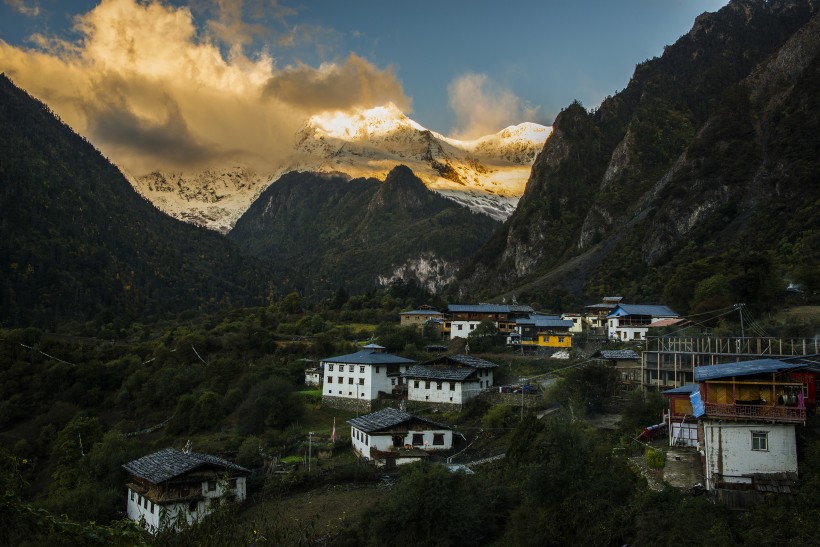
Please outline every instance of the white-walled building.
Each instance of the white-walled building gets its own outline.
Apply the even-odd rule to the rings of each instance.
[[[479,304],[475,305],[469,304],[450,304],[447,309],[444,326],[443,335],[449,335],[449,339],[462,338],[467,338],[472,331],[483,321],[491,321],[502,334],[506,335],[514,331],[516,318],[528,316],[534,312],[533,307],[515,304]]]
[[[359,456],[374,461],[377,465],[390,467],[415,462],[428,456],[427,451],[452,449],[453,443],[453,431],[450,427],[391,408],[385,408],[379,411],[349,420],[353,450]]]
[[[677,313],[664,305],[652,305],[618,304],[606,318],[607,322],[607,333],[609,338],[622,341],[645,340],[647,332],[651,324],[660,320],[680,317]]]
[[[408,401],[413,401],[455,406],[459,407],[483,391],[493,386],[493,371],[499,365],[470,355],[454,355],[452,356],[443,356],[409,368],[404,374],[407,381]]]
[[[379,393],[404,393],[404,381],[402,375],[415,361],[383,352],[384,348],[373,344],[355,353],[321,359],[323,371],[323,403],[331,407],[370,410],[373,401],[379,399]]]
[[[246,497],[246,478],[251,471],[224,459],[205,454],[179,451],[170,447],[127,463],[123,467],[130,475],[131,480],[127,486],[127,515],[131,520],[141,523],[151,534],[165,528],[179,528],[193,523],[211,513],[216,506],[224,501],[242,502]]]

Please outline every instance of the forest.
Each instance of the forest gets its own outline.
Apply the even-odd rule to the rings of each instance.
[[[345,421],[356,414],[322,407],[319,391],[304,385],[304,369],[321,358],[353,351],[362,343],[374,340],[401,355],[422,361],[429,357],[425,332],[398,325],[398,313],[428,301],[418,286],[400,284],[354,297],[342,291],[318,304],[293,293],[266,306],[213,313],[189,312],[151,324],[67,323],[50,332],[34,328],[0,330],[0,429],[3,505],[0,515],[0,545],[144,545],[329,544],[543,545],[710,544],[811,543],[820,506],[815,487],[820,479],[820,443],[814,421],[799,429],[800,483],[795,495],[773,497],[747,513],[729,512],[700,491],[650,488],[643,468],[652,465],[653,448],[633,441],[643,428],[657,421],[664,403],[658,394],[634,394],[625,402],[616,429],[598,429],[592,420],[615,395],[612,369],[601,366],[575,367],[584,351],[577,346],[572,362],[510,354],[492,331],[469,341],[482,357],[500,364],[497,384],[513,383],[521,376],[553,375],[556,381],[535,407],[521,408],[475,401],[459,412],[430,414],[466,434],[474,454],[507,453],[504,459],[478,468],[475,474],[454,473],[436,462],[409,465],[386,473],[354,458]],[[166,446],[181,448],[189,440],[197,451],[223,455],[252,470],[246,503],[225,508],[183,532],[144,533],[125,519],[125,463]],[[308,430],[325,454],[308,472],[304,462]],[[273,457],[289,471],[281,475],[264,472]],[[339,425],[336,442],[329,439],[334,417]]]

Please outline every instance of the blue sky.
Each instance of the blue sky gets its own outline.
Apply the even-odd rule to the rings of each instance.
[[[577,98],[589,109],[626,86],[637,63],[656,56],[691,28],[697,14],[720,9],[727,2],[718,0],[683,0],[559,1],[539,0],[475,1],[419,0],[400,2],[357,0],[304,0],[300,2],[260,0],[201,0],[161,2],[161,10],[148,10],[148,3],[135,0],[106,0],[108,16],[93,1],[5,0],[0,5],[0,39],[7,43],[0,51],[0,68],[93,139],[103,139],[117,119],[127,119],[138,129],[153,123],[144,112],[146,97],[123,96],[119,102],[127,106],[128,116],[113,116],[114,102],[109,100],[104,121],[92,106],[78,107],[81,97],[66,98],[52,89],[56,81],[74,81],[104,94],[111,83],[100,70],[80,82],[80,72],[87,74],[102,63],[89,57],[113,42],[101,40],[105,25],[116,25],[129,10],[155,14],[125,22],[147,33],[159,14],[173,14],[175,23],[183,26],[187,17],[194,29],[188,45],[213,43],[231,69],[242,70],[250,83],[263,77],[250,75],[247,64],[267,60],[266,77],[273,81],[263,89],[266,97],[279,98],[303,114],[321,110],[323,98],[329,98],[328,107],[343,109],[353,104],[374,106],[380,100],[393,100],[420,124],[447,135],[471,136],[527,120],[549,125],[558,111]],[[177,91],[166,95],[183,106],[165,113],[158,127],[196,130],[191,109]],[[48,85],[33,71],[47,71],[51,59],[61,66]],[[148,64],[157,53],[149,46],[136,51],[137,60]],[[178,32],[166,30],[140,43],[159,43]],[[296,123],[288,117],[272,118],[269,123]],[[330,66],[341,83],[324,78]],[[86,23],[81,30],[74,26],[79,15]],[[197,133],[198,143],[207,141],[206,133]],[[188,87],[208,86],[200,80]]]

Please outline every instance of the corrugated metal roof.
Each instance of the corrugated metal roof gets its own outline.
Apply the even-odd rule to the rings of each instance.
[[[430,424],[442,429],[451,429],[450,427],[420,417],[414,416],[409,413],[388,407],[373,413],[348,420],[347,423],[356,428],[368,434],[393,427],[406,422],[415,421]]]
[[[659,328],[676,325],[684,322],[686,320],[683,318],[666,318],[664,319],[660,319],[651,323],[648,327],[651,328]]]
[[[218,457],[206,454],[192,452],[188,454],[173,448],[167,448],[127,463],[122,466],[125,470],[154,484],[158,484],[182,475],[202,466],[213,466],[242,473],[251,473],[248,469]]]
[[[521,325],[531,325],[542,328],[571,328],[575,325],[572,320],[567,320],[561,319],[557,316],[536,315],[532,315],[528,318],[520,318],[516,320],[516,324]]]
[[[679,315],[668,307],[664,305],[622,304],[617,305],[609,317],[617,317],[627,315],[637,315],[657,317],[678,317]]]
[[[369,349],[349,354],[321,359],[322,363],[360,364],[380,365],[395,364],[407,364],[417,362],[399,356],[376,351]]]
[[[410,310],[412,311],[401,312],[400,315],[444,315],[440,312],[435,310]]]
[[[452,304],[448,306],[448,311],[452,313],[464,312],[483,313],[531,313],[535,311],[532,307],[524,305],[487,304]]]
[[[809,365],[803,363],[787,362],[776,359],[760,359],[755,360],[696,367],[694,370],[694,379],[699,382],[708,380],[738,376],[746,376],[759,374],[772,373],[794,369],[804,368]]]
[[[700,390],[699,384],[688,384],[663,391],[662,394],[690,394],[696,392]]]
[[[624,360],[623,359],[637,360],[641,357],[633,350],[621,349],[623,350],[599,350],[594,356],[600,357],[606,359]]]
[[[477,369],[471,367],[441,366],[416,365],[411,367],[401,375],[407,378],[434,380],[440,380],[463,381],[475,373]]]

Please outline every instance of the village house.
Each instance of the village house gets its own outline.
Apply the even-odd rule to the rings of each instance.
[[[611,340],[628,341],[641,341],[646,339],[647,332],[651,324],[661,320],[680,317],[677,313],[663,305],[642,305],[618,303],[606,318],[607,324],[607,335]]]
[[[673,447],[698,447],[698,420],[694,415],[690,397],[692,393],[699,392],[700,388],[699,384],[686,384],[686,385],[664,391],[661,393],[668,401],[668,410],[665,414],[665,420],[669,437],[669,445]]]
[[[526,317],[535,312],[531,306],[514,304],[510,305],[504,304],[479,304],[475,305],[457,304],[448,305],[442,336],[452,338],[467,338],[472,331],[483,321],[489,321],[493,323],[502,335],[507,335],[515,331],[515,319],[522,317]]]
[[[459,410],[463,404],[475,397],[482,391],[493,387],[493,371],[499,365],[471,355],[453,355],[439,357],[421,364],[410,367],[404,374],[407,381],[408,401],[422,402]]]
[[[392,408],[385,408],[379,411],[352,419],[347,422],[351,427],[352,450],[360,457],[372,461],[378,466],[392,467],[415,462],[428,457],[430,451],[450,450],[453,446],[453,428]]]
[[[166,528],[178,529],[195,522],[209,514],[221,503],[231,501],[242,502],[246,496],[246,477],[250,474],[249,470],[221,458],[205,454],[181,451],[173,448],[167,448],[127,463],[122,466],[130,475],[130,481],[127,485],[127,514],[128,518],[143,525],[151,534]]]
[[[572,334],[581,334],[584,329],[584,317],[582,314],[574,313],[561,313],[560,319],[564,320],[568,320],[573,322],[573,326],[568,330]]]
[[[328,407],[359,411],[371,411],[373,402],[380,398],[395,396],[400,397],[407,393],[402,375],[415,361],[384,352],[385,348],[371,343],[358,352],[321,359],[324,375],[322,403]]]
[[[320,367],[313,367],[305,369],[305,375],[304,382],[306,386],[320,386],[322,381],[322,371]]]
[[[592,358],[606,363],[614,367],[618,374],[619,384],[623,390],[630,391],[639,388],[641,384],[642,365],[640,356],[636,351],[628,349],[622,349],[618,350],[600,350],[593,354]]]
[[[557,316],[552,316],[533,314],[527,317],[515,319],[515,332],[510,334],[507,338],[507,345],[525,348],[572,348],[572,336],[570,332],[574,325],[573,321],[561,319]]]
[[[698,440],[703,454],[706,488],[717,493],[719,499],[731,507],[742,508],[758,501],[762,493],[773,492],[790,493],[797,475],[796,425],[805,425],[807,413],[816,410],[816,382],[819,371],[813,364],[799,360],[759,359],[749,361],[697,367],[694,375],[699,388],[691,393],[692,411],[699,420]]]
[[[444,315],[443,313],[433,309],[419,309],[402,312],[399,314],[400,320],[400,326],[413,326],[421,330],[427,322],[434,322],[438,323],[443,321]]]
[[[606,318],[622,300],[622,296],[610,296],[602,298],[602,302],[585,306],[585,312],[584,319],[588,329],[591,334],[601,336],[605,335],[607,331],[607,323]]]

